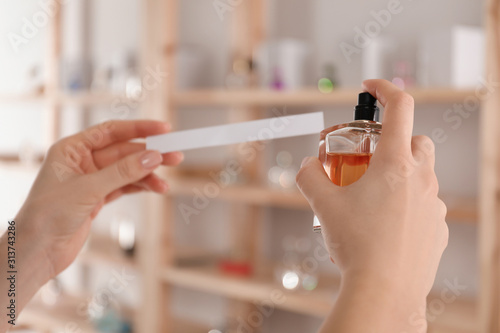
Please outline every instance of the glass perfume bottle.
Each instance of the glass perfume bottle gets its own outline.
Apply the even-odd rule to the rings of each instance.
[[[351,184],[358,180],[364,173],[367,169],[372,155],[380,138],[382,124],[378,122],[380,110],[377,106],[377,100],[370,94],[365,92],[358,95],[358,104],[354,109],[354,121],[330,127],[322,131],[320,135],[319,154],[319,158],[322,163],[327,174],[334,184],[340,186],[346,186]],[[319,220],[315,216],[313,225],[313,229],[316,233],[321,231],[321,226]]]

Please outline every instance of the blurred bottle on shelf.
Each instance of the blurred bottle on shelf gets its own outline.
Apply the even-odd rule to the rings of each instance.
[[[250,59],[240,58],[236,58],[232,63],[231,67],[226,76],[225,80],[225,84],[228,89],[240,89],[247,88],[251,86],[254,80],[254,76],[253,72],[254,68],[254,62]]]
[[[301,237],[296,237],[291,235],[287,235],[282,239],[283,257],[281,264],[275,267],[275,278],[285,289],[290,290],[300,290],[298,289],[309,291],[316,289],[318,282],[318,264],[313,257],[309,255],[312,245],[309,238]]]
[[[318,87],[319,91],[326,94],[326,93],[330,93],[338,86],[338,82],[337,78],[335,65],[332,63],[328,63],[323,66],[323,73],[322,77],[318,80]]]
[[[282,75],[282,72],[279,66],[277,66],[273,69],[273,73],[271,85],[271,89],[276,90],[283,90],[284,86]]]
[[[109,304],[106,306],[102,306],[98,311],[90,312],[90,319],[97,332],[106,333],[131,333],[133,332],[131,323],[125,316],[120,314],[119,311]]]
[[[137,100],[141,98],[143,92],[142,89],[142,83],[137,63],[137,57],[135,53],[131,52],[126,52],[122,53],[117,53],[113,59],[111,74],[111,83],[110,85],[111,91],[117,94],[123,95],[128,98],[133,100]]]
[[[111,238],[117,241],[120,248],[127,256],[133,256],[135,251],[136,243],[136,227],[134,222],[128,218],[120,215],[113,218],[111,225]]]
[[[29,68],[26,74],[26,81],[24,85],[26,88],[26,92],[38,95],[39,94],[43,94],[45,89],[41,66],[39,64],[35,64]]]
[[[412,63],[406,60],[400,60],[393,63],[393,75],[392,82],[402,90],[413,87],[415,84],[415,72]]]
[[[418,61],[418,71],[417,73],[419,85],[429,87],[452,87],[458,89],[467,89],[476,88],[480,83],[480,79],[485,76],[486,61],[485,48],[486,41],[484,28],[479,26],[457,25],[453,26],[434,30],[427,33],[422,37],[419,44]]]
[[[257,64],[259,83],[261,87],[269,88],[277,90],[294,90],[315,84],[315,79],[309,74],[312,73],[311,66],[311,57],[310,46],[305,42],[295,39],[282,39],[284,40],[273,41],[262,44],[256,52],[254,57]],[[280,68],[278,74],[276,68]],[[279,74],[279,80],[276,79]]]
[[[208,86],[216,75],[212,72],[214,65],[209,62],[209,58],[207,54],[207,50],[199,45],[182,44],[176,48],[175,57],[176,70],[175,81],[176,89],[179,90],[200,89]]]
[[[293,157],[291,153],[287,151],[280,151],[276,156],[276,165],[272,166],[268,171],[268,182],[272,187],[276,187],[281,189],[290,190],[295,188],[295,177],[298,170],[296,166],[293,163]]]
[[[65,59],[62,61],[61,72],[61,80],[63,89],[69,92],[77,92],[90,89],[92,81],[92,71],[93,66],[91,61],[87,59],[76,58],[74,59]]]
[[[110,91],[111,78],[112,72],[110,68],[104,68],[100,69],[96,69],[93,75],[93,77],[91,85],[91,90],[95,92],[106,92]]]
[[[378,36],[380,37],[373,38],[369,44],[362,50],[362,80],[371,79],[386,79],[391,80],[393,72],[392,64],[394,55],[398,53],[398,46],[394,38],[385,36]]]

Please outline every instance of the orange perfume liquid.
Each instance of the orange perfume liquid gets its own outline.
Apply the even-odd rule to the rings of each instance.
[[[332,182],[339,186],[347,186],[357,181],[366,172],[372,155],[372,153],[326,153],[326,160],[324,164],[325,170]]]

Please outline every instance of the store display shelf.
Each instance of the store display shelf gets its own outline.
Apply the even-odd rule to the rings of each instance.
[[[322,278],[317,289],[310,291],[303,290],[297,291],[291,291],[287,290],[272,278],[272,274],[251,278],[241,277],[223,274],[214,267],[190,268],[180,268],[173,266],[164,269],[162,275],[165,282],[174,285],[200,291],[219,295],[238,300],[252,302],[271,302],[277,308],[303,314],[311,315],[317,317],[324,317],[330,310],[334,302],[336,294],[338,289],[339,281],[337,277]]]
[[[38,299],[32,300],[22,312],[16,322],[16,326],[20,326],[48,332],[53,332],[57,331],[66,332],[95,333],[99,332],[82,312],[82,308],[87,304],[86,298],[69,295],[61,295],[57,300],[57,304],[51,305],[44,304]],[[186,319],[173,318],[172,328],[173,332],[194,333],[205,333],[209,331],[208,326],[192,322]],[[126,309],[128,314],[133,314],[134,309]],[[135,316],[127,316],[131,319]]]
[[[271,302],[277,308],[288,311],[323,318],[330,312],[339,291],[340,281],[337,276],[321,276],[317,288],[312,291],[301,290],[291,291],[286,289],[274,279],[272,274],[262,275],[255,277],[241,277],[224,274],[213,266],[190,268],[183,268],[172,266],[164,269],[162,276],[165,283],[181,287],[222,296],[233,299],[259,304]],[[468,333],[475,333],[477,328],[476,303],[474,299],[458,298],[452,302],[444,304],[438,311],[430,311],[429,326],[437,332],[456,332],[456,328]],[[434,309],[437,302],[441,302],[440,292],[429,295],[430,309]]]
[[[173,100],[176,105],[181,106],[222,106],[226,105],[233,106],[255,105],[262,106],[285,105],[287,106],[352,105],[361,89],[362,88],[342,88],[334,90],[330,93],[323,93],[314,88],[305,88],[305,89],[285,91],[276,91],[265,89],[245,89],[237,90],[209,89],[178,91],[173,95]],[[463,102],[466,97],[475,95],[473,90],[460,90],[452,88],[416,88],[406,91],[413,96],[416,104],[435,104],[456,103]]]
[[[310,210],[310,206],[304,197],[298,190],[294,189],[283,190],[262,185],[250,184],[239,184],[224,186],[220,186],[212,180],[201,177],[193,177],[179,176],[169,181],[170,187],[170,194],[177,196],[192,196],[198,193],[204,193],[204,191],[212,191],[216,186],[218,194],[212,198],[224,200],[231,202],[246,203],[255,205],[277,207],[301,210]],[[448,208],[447,221],[454,223],[461,223],[474,224],[478,221],[476,199],[471,197],[465,197],[449,194],[443,196],[443,201],[447,204]]]

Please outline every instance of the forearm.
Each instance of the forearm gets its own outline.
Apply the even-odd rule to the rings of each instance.
[[[0,307],[2,310],[0,324],[0,332],[4,332],[13,325],[11,320],[16,319],[22,310],[34,295],[51,277],[50,268],[44,254],[45,253],[41,245],[36,240],[33,230],[24,229],[16,219],[15,230],[6,231],[0,238],[0,303]]]
[[[335,306],[323,324],[320,333],[384,332],[389,333],[426,333],[427,325],[425,318],[425,296],[418,300],[409,292],[404,291],[404,286],[399,287],[395,283],[378,279],[371,279],[367,277],[344,277],[342,284]]]

